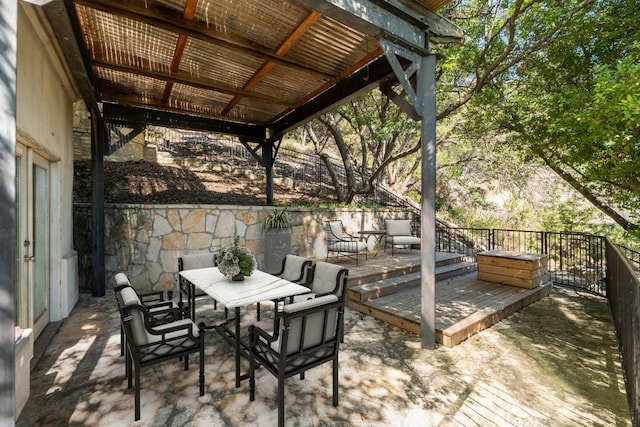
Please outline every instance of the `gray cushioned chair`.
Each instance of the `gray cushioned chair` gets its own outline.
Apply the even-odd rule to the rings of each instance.
[[[325,232],[327,240],[327,254],[326,261],[328,261],[331,252],[335,253],[337,258],[340,256],[346,256],[355,259],[357,267],[359,260],[359,255],[364,254],[366,261],[368,254],[368,250],[367,243],[359,240],[354,236],[345,231],[342,221],[339,220],[325,221]]]
[[[172,300],[173,292],[169,289],[166,300],[163,291],[137,291],[131,284],[126,273],[119,272],[114,276],[115,284],[114,291],[118,292],[126,287],[130,288],[136,295],[138,299],[138,303],[144,306],[149,312],[152,325],[157,325],[181,319],[182,315],[181,304],[177,303]],[[123,325],[121,323],[121,355],[125,355],[126,337]]]
[[[303,379],[306,370],[328,362],[332,362],[333,374],[333,405],[338,406],[338,353],[340,341],[343,331],[344,301],[333,295],[327,295],[310,300],[287,305],[274,317],[274,329],[272,334],[254,325],[250,326],[250,376],[249,380],[250,402],[255,400],[255,370],[261,365],[277,378],[278,427],[284,426],[285,415],[284,404],[284,387],[285,379],[297,374]]]
[[[214,252],[200,252],[202,253],[186,254],[178,257],[178,271],[215,267],[216,265]],[[195,304],[191,306],[192,297],[195,302],[195,298],[208,297],[206,293],[195,288],[195,296],[190,295],[192,291],[190,286],[182,280],[179,279],[179,283],[180,301],[183,302],[183,298],[187,298],[187,302],[185,305],[185,309],[190,318],[195,319]],[[214,300],[214,309],[217,309],[217,301]]]
[[[283,259],[281,270],[273,275],[298,284],[308,286],[310,279],[310,270],[313,262],[305,257],[289,254]]]
[[[385,222],[386,233],[385,238],[385,251],[387,246],[391,246],[393,256],[394,252],[394,248],[398,246],[400,247],[404,247],[408,246],[410,248],[415,245],[420,245],[421,239],[412,233],[411,220],[404,220],[386,219]]]
[[[291,298],[291,302],[295,303],[331,294],[337,296],[340,300],[344,300],[347,287],[348,269],[339,265],[318,261],[310,268],[310,281],[311,293],[297,295]]]
[[[115,291],[116,299],[127,340],[126,351],[128,388],[134,387],[135,415],[135,421],[140,420],[140,369],[144,367],[172,359],[184,359],[185,370],[189,369],[189,355],[193,353],[199,353],[199,388],[200,396],[204,396],[204,333],[203,324],[199,327],[190,319],[182,319],[154,326],[148,309],[143,306],[133,288],[125,286]]]

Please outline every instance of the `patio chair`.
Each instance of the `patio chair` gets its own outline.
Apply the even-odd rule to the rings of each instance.
[[[284,403],[284,387],[285,379],[298,373],[303,380],[305,371],[328,362],[332,362],[333,374],[333,405],[338,406],[338,362],[339,338],[343,332],[344,301],[332,294],[306,301],[287,305],[275,316],[273,335],[254,325],[250,325],[250,370],[249,379],[250,401],[255,401],[255,370],[261,365],[277,378],[278,426],[283,427],[285,418]]]
[[[319,261],[312,266],[310,272],[311,292],[307,294],[296,295],[292,298],[294,303],[303,301],[328,295],[335,295],[339,300],[344,300],[347,286],[348,270],[339,265]]]
[[[325,232],[327,239],[328,247],[326,261],[328,261],[330,253],[333,252],[336,254],[336,259],[340,256],[346,256],[355,259],[357,267],[358,265],[358,255],[364,252],[365,260],[367,259],[368,251],[367,243],[348,233],[344,229],[342,221],[338,220],[325,222]]]
[[[297,284],[309,287],[312,277],[311,271],[312,269],[312,261],[304,257],[289,254],[283,259],[281,271],[273,275]],[[294,297],[290,297],[289,302],[294,303]],[[278,309],[278,303],[276,300],[276,312]]]
[[[297,284],[308,286],[310,279],[310,270],[313,262],[305,257],[289,254],[283,259],[281,270],[277,273],[273,274],[276,276]]]
[[[388,245],[391,246],[393,256],[394,250],[396,246],[404,247],[408,246],[410,250],[412,246],[421,244],[421,239],[412,233],[411,220],[402,220],[386,219],[385,222],[386,231],[385,242],[385,252]]]
[[[173,301],[173,291],[169,290],[167,293],[167,299],[165,300],[163,291],[146,291],[140,292],[136,290],[131,284],[126,273],[119,272],[114,277],[116,284],[113,291],[120,292],[124,287],[129,287],[136,295],[140,304],[144,306],[149,312],[152,325],[157,325],[181,319],[182,315],[181,305]],[[123,325],[121,323],[121,356],[125,355],[126,337]]]
[[[178,257],[178,271],[215,267],[216,265],[214,252],[200,252],[202,253],[186,254]],[[203,297],[209,297],[206,293],[197,289],[195,291],[195,295],[192,297],[191,293],[192,291],[190,286],[179,279],[179,283],[180,301],[183,302],[183,297],[186,297],[187,301],[185,305],[185,310],[187,314],[191,319],[195,319],[195,304],[191,307],[191,301]],[[214,298],[214,310],[217,309],[217,302]]]
[[[192,319],[183,319],[153,326],[153,319],[148,309],[143,306],[132,288],[126,286],[115,291],[122,322],[126,336],[127,378],[128,388],[134,387],[135,421],[140,420],[140,372],[141,368],[175,358],[184,359],[185,370],[189,370],[189,355],[193,353],[199,353],[199,388],[200,396],[204,396],[204,325],[196,326]]]

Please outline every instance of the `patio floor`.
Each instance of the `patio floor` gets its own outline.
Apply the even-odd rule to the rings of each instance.
[[[628,426],[630,421],[611,317],[605,300],[555,287],[549,296],[452,348],[439,347],[435,350],[421,350],[419,337],[347,308],[344,343],[340,355],[340,403],[338,407],[331,406],[331,372],[329,364],[310,370],[303,381],[295,377],[288,379],[286,387],[286,408],[287,426],[329,425],[352,426],[602,426]],[[31,397],[17,422],[18,426],[52,426],[75,425],[100,426],[270,426],[276,423],[276,381],[267,371],[258,370],[256,401],[249,402],[247,381],[234,388],[232,349],[213,332],[207,335],[205,396],[198,396],[196,355],[187,373],[177,361],[143,369],[142,419],[134,424],[133,391],[126,388],[123,359],[120,355],[119,320],[111,290],[105,298],[94,298],[84,294],[68,319],[64,321],[32,372]],[[214,317],[222,315],[220,310],[213,315],[211,306],[199,311]],[[244,314],[247,321],[255,319],[255,312]]]

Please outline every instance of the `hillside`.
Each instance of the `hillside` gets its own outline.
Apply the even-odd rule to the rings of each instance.
[[[227,159],[224,165],[214,169],[208,166],[182,167],[168,166],[142,161],[114,162],[105,162],[105,202],[110,203],[169,204],[225,204],[248,205],[266,205],[265,186],[264,179],[257,177],[246,164],[239,162],[234,163]],[[318,192],[312,185],[295,185],[291,182],[286,186],[277,182],[274,185],[274,204],[287,206],[296,205],[306,205],[331,201],[332,197]],[[91,164],[89,160],[74,161],[74,190],[73,197],[74,203],[91,203]]]

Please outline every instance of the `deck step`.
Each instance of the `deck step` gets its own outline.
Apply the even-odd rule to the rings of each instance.
[[[436,252],[435,313],[435,342],[445,346],[454,346],[482,330],[487,328],[525,306],[543,298],[551,292],[552,282],[547,282],[532,289],[528,289],[480,280],[478,280],[475,263],[464,262],[464,257],[453,254]],[[421,322],[423,305],[420,275],[420,255],[406,252],[399,256],[380,255],[370,258],[368,264],[349,269],[349,286],[347,290],[346,303],[348,307],[387,323],[401,328],[410,333],[421,334]]]
[[[393,265],[386,268],[378,266],[374,267],[370,267],[364,266],[355,268],[351,267],[348,280],[348,287],[353,287],[399,276],[403,276],[420,271],[420,266],[419,259],[406,261],[401,259],[393,260]],[[436,253],[436,270],[441,267],[453,264],[457,264],[463,261],[464,257],[460,254],[440,253]]]
[[[392,294],[400,290],[416,286],[420,286],[421,280],[421,274],[418,267],[417,271],[413,271],[403,274],[397,274],[359,285],[349,287],[347,294],[347,298],[354,300],[363,302],[372,300],[383,296]],[[476,270],[476,264],[472,262],[461,262],[451,263],[447,260],[436,267],[436,281],[443,280],[457,276],[468,274]]]

